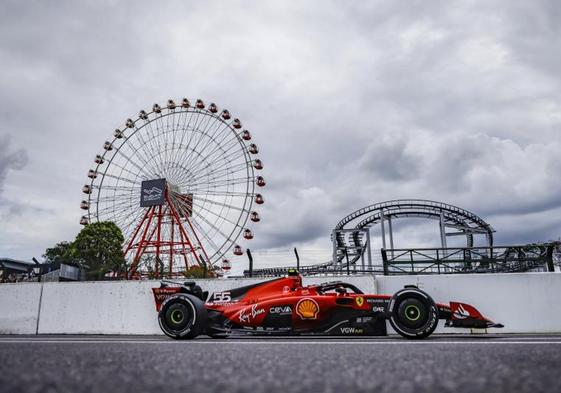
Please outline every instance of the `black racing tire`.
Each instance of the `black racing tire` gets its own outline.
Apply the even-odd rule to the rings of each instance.
[[[203,333],[206,330],[208,317],[204,304],[200,299],[192,295],[181,293],[168,298],[162,305],[158,316],[158,320],[161,330],[168,336],[175,339],[192,339]]]
[[[408,339],[422,339],[431,335],[437,327],[439,319],[438,309],[436,304],[430,296],[424,292],[416,288],[406,288],[395,293],[390,301],[389,310],[390,316],[389,320],[391,325],[398,334]]]

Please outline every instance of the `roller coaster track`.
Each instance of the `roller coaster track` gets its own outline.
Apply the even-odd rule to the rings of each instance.
[[[473,235],[484,235],[489,246],[493,246],[493,235],[494,229],[482,219],[473,213],[456,206],[435,201],[416,199],[399,199],[373,204],[357,210],[343,218],[335,227],[332,234],[333,248],[334,248],[333,257],[330,261],[300,268],[303,274],[333,274],[349,272],[352,268],[353,272],[366,270],[357,266],[357,261],[361,260],[369,246],[366,242],[364,229],[377,225],[382,225],[384,244],[386,239],[385,230],[385,225],[387,222],[390,238],[390,248],[393,248],[393,236],[391,224],[393,219],[414,217],[440,221],[443,248],[445,248],[445,237],[461,235],[466,237],[466,247],[473,247]],[[253,270],[253,275],[273,276],[285,274],[289,268],[284,266]],[[381,271],[382,267],[369,266],[368,271]],[[447,233],[445,228],[457,230],[453,233]]]

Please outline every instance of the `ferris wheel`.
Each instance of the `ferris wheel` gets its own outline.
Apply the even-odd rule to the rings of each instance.
[[[127,119],[124,126],[115,130],[112,139],[103,143],[103,152],[95,157],[95,166],[88,171],[89,182],[81,189],[88,197],[81,202],[81,208],[87,211],[79,221],[83,225],[99,221],[112,221],[120,227],[125,238],[124,251],[130,267],[128,277],[138,277],[146,267],[169,277],[195,265],[224,272],[230,268],[229,253],[244,254],[238,240],[254,238],[251,226],[260,221],[260,215],[254,208],[264,202],[263,195],[257,191],[266,184],[264,178],[256,173],[263,169],[263,163],[257,156],[259,150],[249,131],[244,129],[240,120],[232,117],[228,110],[221,110],[213,103],[206,105],[200,98],[193,103],[185,98],[178,103],[170,99],[164,107],[154,103],[151,111],[141,110],[137,117]]]

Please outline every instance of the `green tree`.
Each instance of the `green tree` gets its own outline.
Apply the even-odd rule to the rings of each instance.
[[[138,271],[144,271],[147,275],[147,279],[153,279],[169,277],[170,275],[169,266],[165,265],[161,258],[156,258],[155,254],[150,254],[144,253],[140,258],[139,263],[137,267]]]
[[[46,262],[51,263],[73,263],[73,243],[65,241],[57,243],[53,248],[47,248],[43,256]]]
[[[108,272],[117,272],[122,273],[126,271],[126,264],[122,248],[124,238],[121,231],[118,226],[111,222],[96,222],[85,226],[77,236],[73,244],[73,254],[81,265],[86,271],[89,279],[98,280],[103,279]]]
[[[201,278],[212,278],[216,277],[216,273],[212,270],[207,270],[205,273],[205,269],[203,267],[194,265],[187,270],[183,272],[183,275],[187,278],[194,278],[192,279]]]

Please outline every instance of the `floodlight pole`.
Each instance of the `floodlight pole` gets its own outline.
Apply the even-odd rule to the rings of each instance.
[[[250,250],[251,249],[246,249],[246,251],[249,261],[249,277],[253,277],[253,259],[252,254]]]

